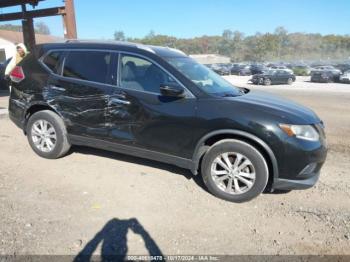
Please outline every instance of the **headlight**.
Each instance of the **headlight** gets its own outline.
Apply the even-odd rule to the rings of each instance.
[[[300,139],[311,141],[318,141],[319,139],[319,135],[315,128],[313,126],[309,125],[297,125],[279,124],[280,128],[289,136],[294,136]]]

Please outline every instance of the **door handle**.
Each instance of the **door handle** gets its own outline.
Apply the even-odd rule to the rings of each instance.
[[[50,89],[51,89],[59,91],[64,91],[62,92],[66,91],[66,89],[62,87],[56,86],[52,86],[54,85],[50,86],[49,85]]]
[[[109,102],[109,105],[117,104],[130,105],[130,101],[124,100],[117,98],[111,98]]]

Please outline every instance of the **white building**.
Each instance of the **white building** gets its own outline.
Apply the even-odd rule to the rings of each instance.
[[[5,39],[1,38],[0,39],[0,63],[14,56],[16,49],[15,44]]]
[[[230,63],[230,58],[225,56],[223,56],[216,54],[197,54],[195,55],[190,55],[191,58],[202,64],[209,64],[226,63]]]
[[[14,56],[16,52],[15,44],[24,42],[23,41],[23,36],[22,32],[11,31],[5,30],[0,30],[0,63]],[[49,35],[36,34],[36,43],[41,44],[39,43],[44,43],[57,42],[63,40],[60,38]]]

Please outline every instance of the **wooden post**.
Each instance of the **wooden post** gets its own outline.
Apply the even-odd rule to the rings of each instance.
[[[23,17],[22,24],[23,37],[23,41],[29,51],[31,51],[34,49],[35,45],[35,35],[33,19],[26,16],[26,12],[27,12],[25,4],[22,4],[22,13]]]
[[[76,39],[77,37],[77,33],[75,17],[74,2],[74,0],[65,0],[65,15],[63,15],[64,35],[65,38],[68,39]]]

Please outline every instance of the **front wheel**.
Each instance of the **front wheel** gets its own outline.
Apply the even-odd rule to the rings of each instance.
[[[271,85],[271,80],[269,78],[265,78],[267,79],[264,79],[263,83],[266,87],[267,86]]]
[[[34,114],[29,118],[26,131],[28,141],[32,149],[40,156],[44,158],[53,159],[59,158],[67,153],[70,148],[70,143],[68,142],[66,129],[63,120],[55,113],[49,110],[43,110],[45,111],[40,111]]]
[[[218,142],[212,146],[204,156],[201,167],[203,181],[211,193],[219,198],[233,202],[243,202],[248,201],[256,197],[265,190],[268,180],[268,166],[263,156],[256,148],[249,144],[239,140],[227,139]]]

